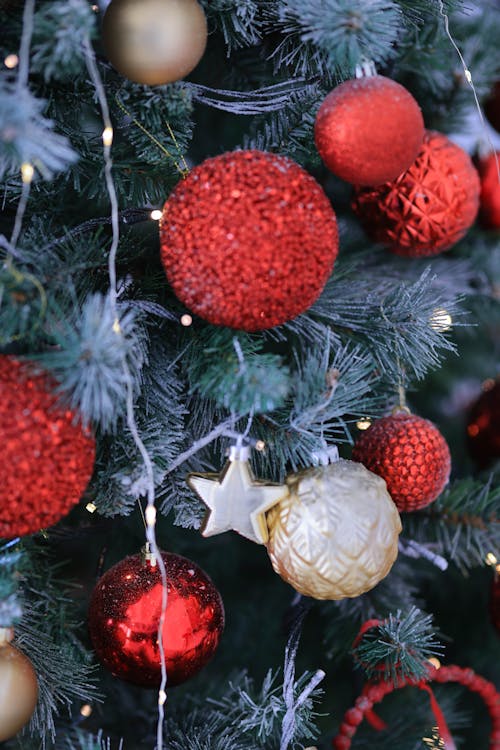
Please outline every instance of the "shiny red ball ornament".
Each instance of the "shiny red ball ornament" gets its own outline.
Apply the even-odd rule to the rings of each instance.
[[[494,578],[491,589],[490,598],[490,613],[491,621],[499,634],[500,634],[500,577],[499,573],[495,571]]]
[[[399,510],[409,512],[424,508],[435,500],[443,490],[449,479],[451,464],[449,448],[444,438],[434,424],[424,418],[401,411],[377,420],[357,439],[353,451],[353,460],[357,461],[386,481],[388,491]]]
[[[492,126],[500,133],[500,81],[495,84],[491,93],[484,105],[485,114]]]
[[[481,186],[480,205],[480,218],[481,222],[486,228],[500,230],[500,175],[499,171],[500,159],[500,151],[496,153],[491,153],[484,157],[479,159],[477,163]]]
[[[387,182],[375,188],[356,188],[352,206],[354,211],[359,217],[369,236],[376,242],[388,245],[393,254],[409,257],[426,257],[438,254],[449,248],[461,239],[473,223],[478,212],[480,187],[478,175],[467,153],[442,134],[434,131],[427,131],[418,157],[409,169],[392,182]]]
[[[57,385],[49,376],[32,363],[23,363],[10,356],[0,354],[0,442],[2,446],[2,460],[0,464],[0,485],[2,496],[0,515],[0,537],[9,538],[31,534],[56,523],[79,501],[92,475],[95,453],[95,440],[77,422],[75,412],[58,407],[55,392]]]
[[[409,167],[416,158],[421,148],[424,135],[424,123],[420,108],[413,96],[401,85],[386,77],[376,75],[345,81],[327,95],[318,112],[315,123],[315,140],[318,151],[329,170],[339,177],[354,184],[374,186],[396,178]]]
[[[161,666],[158,635],[163,590],[159,568],[141,553],[128,557],[111,568],[99,579],[91,598],[88,623],[92,642],[99,660],[115,676],[137,685],[154,688],[161,684]],[[216,650],[224,627],[224,609],[220,594],[206,573],[189,559],[167,552],[161,552],[166,567],[168,595],[166,614],[163,629],[163,641],[165,652],[168,686],[178,685],[196,674],[205,666]]]
[[[470,409],[467,420],[467,437],[469,453],[480,468],[486,468],[495,460],[500,458],[500,383],[493,383],[490,387],[486,388]]]
[[[257,331],[279,325],[303,312],[316,300],[332,270],[338,251],[338,234],[335,214],[323,190],[311,176],[289,158],[252,150],[235,152],[208,159],[194,169],[177,186],[165,204],[160,227],[162,261],[169,281],[176,295],[190,310],[211,323],[251,331]]]

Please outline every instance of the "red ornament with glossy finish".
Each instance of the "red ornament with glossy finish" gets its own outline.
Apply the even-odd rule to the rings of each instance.
[[[92,595],[89,611],[89,630],[95,651],[102,664],[119,678],[144,687],[159,687],[161,679],[161,667],[158,637],[158,628],[161,611],[162,586],[159,568],[146,560],[141,553],[128,557],[111,568],[99,580]],[[168,596],[163,633],[168,685],[175,686],[195,675],[205,666],[215,652],[224,627],[224,608],[219,592],[204,571],[188,559],[172,553],[162,552],[167,574]]]
[[[165,204],[161,224],[161,257],[169,281],[178,298],[192,311],[211,323],[252,331],[260,330],[279,325],[305,311],[319,296],[332,270],[338,251],[338,236],[335,214],[323,190],[311,176],[290,159],[260,151],[239,151],[208,159],[194,169],[175,189]]]
[[[500,156],[500,151],[496,155],[492,153],[478,160],[477,166],[480,178],[481,187],[480,206],[480,218],[481,222],[486,228],[500,230],[500,176],[499,172]]]
[[[381,76],[370,76],[344,82],[328,94],[318,112],[315,124],[315,140],[318,151],[326,165],[335,175],[353,184],[374,186],[396,178],[409,167],[418,155],[424,136],[424,125],[421,111],[415,99],[403,86],[388,78]]]
[[[470,409],[467,421],[467,432],[468,448],[471,455],[480,468],[486,468],[495,460],[500,458],[500,383],[495,383],[484,391]]]
[[[49,376],[32,363],[23,363],[10,356],[0,355],[0,442],[2,446],[2,460],[0,464],[0,485],[2,496],[0,515],[0,537],[9,538],[31,534],[56,523],[78,503],[92,475],[95,453],[95,441],[76,421],[75,412],[58,407],[55,392],[57,385]]]
[[[360,462],[371,471],[380,476],[386,481],[388,491],[400,511],[415,511],[432,503],[441,493],[448,481],[451,467],[451,459],[449,449],[445,439],[433,423],[418,416],[402,412],[398,412],[393,415],[376,420],[357,440],[353,450],[353,460]]]
[[[478,212],[480,187],[479,178],[468,154],[442,134],[434,131],[427,131],[421,151],[412,166],[395,180],[373,188],[357,188],[353,200],[352,206],[370,237],[375,241],[389,246],[390,250],[396,254],[409,257],[426,257],[438,254],[448,249],[462,238],[473,223]]]

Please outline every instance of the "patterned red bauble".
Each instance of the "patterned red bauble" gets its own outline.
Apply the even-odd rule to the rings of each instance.
[[[500,576],[498,572],[495,572],[494,579],[492,585],[490,597],[490,610],[491,620],[498,633],[500,634]]]
[[[403,86],[388,78],[381,76],[370,76],[344,82],[328,94],[318,112],[315,124],[315,140],[318,151],[326,165],[335,175],[353,184],[373,186],[396,178],[414,162],[421,148],[424,135],[424,125],[421,111],[415,99]]]
[[[192,311],[211,323],[252,331],[273,327],[293,318],[308,308],[320,294],[332,270],[338,250],[338,235],[335,215],[323,190],[311,176],[290,159],[259,151],[238,151],[209,159],[193,169],[176,188],[165,204],[161,224],[161,257],[169,281],[178,297]]]
[[[418,416],[401,411],[389,416],[376,420],[357,440],[353,450],[353,460],[360,462],[371,471],[380,476],[386,481],[388,491],[400,511],[414,511],[424,507],[433,502],[443,490],[448,481],[451,467],[451,460],[448,445],[439,430],[429,421]]]
[[[80,500],[93,471],[95,448],[95,441],[76,421],[76,413],[57,407],[55,391],[57,385],[33,363],[22,363],[9,356],[0,355],[0,442],[2,446],[2,460],[0,464],[0,485],[3,498],[0,513],[0,537],[8,538],[30,534],[55,524]]]
[[[442,134],[434,131],[427,131],[421,151],[412,166],[395,180],[372,189],[358,188],[352,203],[353,209],[360,218],[368,234],[374,241],[388,245],[392,252],[406,257],[424,257],[436,255],[448,249],[462,238],[475,220],[478,211],[480,186],[478,175],[467,153]]]
[[[161,575],[158,566],[152,564],[142,553],[128,557],[111,568],[100,578],[92,594],[89,612],[89,630],[94,648],[99,659],[115,676],[132,683],[146,687],[159,687],[161,679],[161,666],[158,636],[162,597]],[[163,633],[168,685],[178,685],[198,673],[212,657],[218,645],[224,626],[224,608],[219,592],[204,571],[188,559],[172,553],[161,552],[166,567],[168,595]]]
[[[480,208],[480,218],[481,222],[486,228],[500,230],[500,177],[499,173],[500,155],[499,151],[496,155],[492,153],[478,160],[477,164],[481,185]]]
[[[500,383],[495,383],[484,391],[470,409],[467,421],[467,432],[468,448],[471,455],[480,468],[485,468],[500,457]]]
[[[500,81],[495,84],[489,97],[484,104],[485,113],[492,126],[500,133]]]

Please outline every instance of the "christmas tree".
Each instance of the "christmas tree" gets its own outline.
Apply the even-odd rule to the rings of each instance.
[[[500,491],[497,462],[500,455],[500,171],[494,149],[500,147],[500,7],[497,2],[414,0],[0,0],[0,169],[2,208],[0,223],[0,435],[2,443],[0,525],[0,744],[5,748],[76,750],[251,750],[500,748]]]

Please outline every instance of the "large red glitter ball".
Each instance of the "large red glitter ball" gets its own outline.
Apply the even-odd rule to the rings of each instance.
[[[161,257],[169,281],[178,297],[192,311],[212,323],[252,331],[273,327],[293,318],[308,308],[320,294],[332,270],[338,250],[338,235],[335,215],[323,190],[311,176],[289,159],[260,151],[239,151],[208,159],[194,169],[176,188],[165,204],[161,224]]]
[[[318,112],[315,124],[315,138],[317,149],[326,165],[338,177],[355,184],[373,186],[396,178],[411,165],[418,155],[424,136],[424,125],[421,111],[415,99],[403,86],[388,78],[381,76],[370,76],[344,82],[328,94]]]
[[[490,597],[490,614],[492,623],[500,635],[500,576],[498,572],[495,572],[494,579],[492,585]]]
[[[386,482],[388,491],[400,511],[414,511],[426,506],[435,500],[443,490],[448,481],[451,467],[451,460],[448,445],[439,430],[430,421],[402,411],[395,414],[376,420],[357,440],[353,450],[353,459],[362,463],[366,468],[382,477]]]
[[[484,105],[485,114],[493,127],[500,133],[500,81],[495,84],[491,93]]]
[[[395,180],[373,188],[357,188],[352,206],[354,211],[360,218],[368,234],[374,241],[388,245],[395,254],[410,257],[424,257],[436,255],[451,247],[462,238],[475,220],[479,205],[479,178],[468,154],[442,134],[434,131],[427,131],[421,151],[412,166]]]
[[[115,676],[140,686],[159,687],[161,679],[161,666],[158,634],[162,597],[162,586],[159,568],[150,562],[140,553],[126,558],[107,571],[98,582],[92,594],[89,612],[89,629],[94,648],[99,659]],[[198,673],[206,664],[215,652],[224,627],[224,608],[219,592],[204,571],[188,559],[172,553],[161,552],[166,569],[168,594],[166,614],[162,632],[169,686],[178,685]]]
[[[56,406],[55,384],[48,375],[33,364],[23,363],[9,356],[0,355],[0,442],[2,446],[2,460],[0,464],[0,485],[3,498],[0,513],[0,537],[8,538],[30,534],[52,525],[61,519],[80,499],[92,474],[95,454],[95,442],[76,421],[76,414]]]
[[[500,457],[500,383],[495,383],[484,391],[470,409],[467,421],[467,432],[468,448],[471,455],[480,468],[485,468]]]
[[[480,208],[480,219],[482,224],[489,229],[500,229],[500,172],[499,168],[500,160],[500,150],[499,152],[490,154],[478,160],[477,164],[481,185]]]

